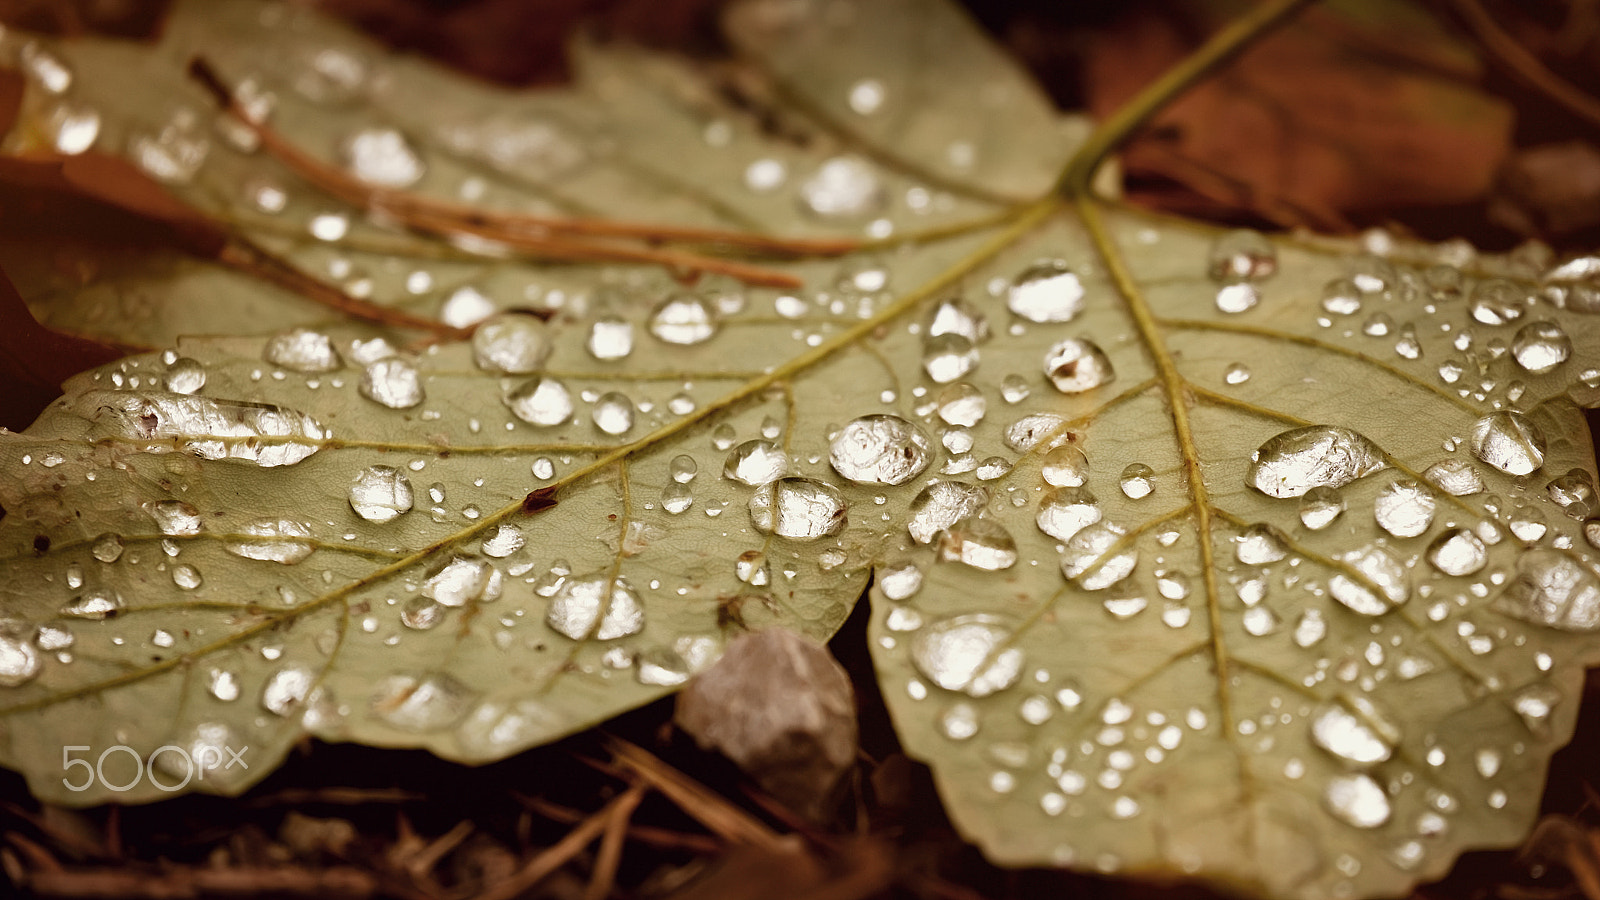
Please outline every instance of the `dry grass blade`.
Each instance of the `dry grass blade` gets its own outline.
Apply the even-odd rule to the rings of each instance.
[[[595,861],[591,877],[583,896],[583,900],[604,900],[612,891],[631,817],[643,797],[645,788],[642,784],[634,784],[619,798],[620,802],[609,807],[610,813]]]
[[[473,900],[511,900],[557,871],[605,831],[617,808],[631,808],[640,802],[634,791],[643,791],[643,786],[637,786],[615,798],[604,807],[579,823],[558,842],[539,853],[513,875],[481,892]]]
[[[757,819],[727,800],[638,746],[614,737],[606,742],[617,763],[660,792],[712,832],[732,843],[772,848],[780,844],[781,836]]]

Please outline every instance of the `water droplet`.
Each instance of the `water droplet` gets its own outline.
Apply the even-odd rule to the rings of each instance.
[[[295,564],[310,556],[314,549],[309,540],[312,534],[309,524],[286,518],[262,518],[254,521],[242,527],[239,532],[240,537],[229,539],[224,545],[230,553],[244,558],[281,563],[287,565]]]
[[[904,601],[915,595],[921,588],[923,581],[923,572],[916,564],[908,562],[889,565],[879,570],[876,575],[877,583],[886,598],[891,600]]]
[[[1229,365],[1224,374],[1224,381],[1230,385],[1237,385],[1247,382],[1251,376],[1251,370],[1246,366],[1239,363],[1234,363]]]
[[[1061,560],[1062,573],[1069,579],[1075,580],[1085,590],[1100,590],[1119,582],[1132,573],[1138,563],[1138,550],[1132,541],[1124,541],[1126,530],[1109,521],[1101,521],[1082,528],[1068,541]],[[1122,549],[1116,549],[1119,544],[1123,544]]]
[[[1545,437],[1540,429],[1521,413],[1503,409],[1480,418],[1473,426],[1470,444],[1471,451],[1480,460],[1505,473],[1518,476],[1530,474],[1542,466],[1546,447]]]
[[[1288,554],[1288,548],[1284,536],[1273,526],[1263,523],[1256,523],[1245,529],[1236,539],[1235,551],[1237,560],[1245,565],[1260,566],[1280,561]]]
[[[483,321],[473,333],[472,344],[475,363],[481,369],[492,373],[509,374],[528,374],[539,370],[551,351],[552,345],[546,326],[536,317],[528,314],[508,312],[497,314]]]
[[[687,294],[674,294],[661,301],[652,312],[649,322],[649,331],[657,338],[666,343],[678,345],[691,345],[701,343],[711,338],[718,331],[719,323],[717,313],[703,298]]]
[[[1329,812],[1341,821],[1356,828],[1371,829],[1379,827],[1389,820],[1391,813],[1390,801],[1380,785],[1368,775],[1358,773],[1334,776],[1328,783],[1323,795],[1323,801]]]
[[[175,585],[184,590],[194,590],[201,586],[203,579],[199,571],[191,565],[184,564],[173,567],[172,578]]]
[[[970,373],[979,364],[979,351],[967,337],[953,334],[929,336],[924,340],[922,362],[924,370],[932,381],[939,384],[949,383]]]
[[[1228,314],[1238,314],[1248,311],[1259,304],[1261,295],[1258,286],[1245,282],[1235,282],[1218,287],[1214,300],[1216,308],[1221,312]]]
[[[191,536],[199,533],[202,528],[202,520],[198,509],[187,502],[176,500],[164,500],[144,503],[143,507],[147,513],[151,515],[162,534],[169,536]]]
[[[420,181],[427,168],[414,148],[404,135],[396,129],[375,127],[359,130],[346,139],[341,149],[345,165],[357,179],[369,185],[385,188],[407,188]]]
[[[986,398],[978,388],[966,383],[957,383],[946,388],[938,395],[938,414],[941,420],[950,425],[964,427],[973,427],[983,420],[986,410]]]
[[[1014,566],[1018,558],[1016,544],[1010,533],[998,523],[986,518],[969,517],[952,524],[939,536],[939,558],[944,561],[959,562],[976,569],[988,571],[996,571]]]
[[[753,525],[762,532],[799,540],[811,540],[838,533],[846,524],[846,504],[837,489],[821,481],[798,477],[785,477],[761,485],[753,494],[749,502],[749,510]]]
[[[63,155],[78,155],[92,148],[100,135],[102,122],[100,113],[92,108],[69,103],[61,103],[51,114],[47,127],[49,133],[53,134],[53,145],[56,151]]]
[[[1009,309],[1018,316],[1036,323],[1058,323],[1071,321],[1084,307],[1084,289],[1079,278],[1062,260],[1046,260],[1029,266],[1017,275],[1009,289],[1007,299]]]
[[[315,678],[311,670],[299,666],[281,669],[273,674],[264,687],[260,704],[268,711],[280,716],[287,716],[306,699],[312,688]]]
[[[1302,648],[1309,648],[1317,644],[1327,635],[1327,622],[1319,609],[1308,609],[1302,613],[1297,623],[1292,636],[1296,645]]]
[[[157,180],[170,184],[186,184],[192,181],[205,161],[210,149],[210,141],[197,131],[197,126],[190,118],[175,117],[154,134],[144,131],[135,132],[128,140],[127,151],[130,158],[146,173]]]
[[[205,367],[199,361],[186,357],[180,357],[172,362],[168,367],[162,384],[167,390],[177,394],[191,395],[196,393],[205,385],[207,374]]]
[[[477,699],[478,694],[453,677],[442,673],[430,673],[422,676],[406,674],[389,676],[379,682],[370,698],[369,707],[376,718],[397,729],[417,733],[434,732],[450,727],[464,717]]]
[[[1547,683],[1536,683],[1520,689],[1510,697],[1512,707],[1519,715],[1531,733],[1539,737],[1548,737],[1550,733],[1550,717],[1562,696],[1558,689]]]
[[[1082,487],[1068,487],[1048,491],[1040,501],[1035,523],[1042,532],[1062,542],[1068,541],[1082,529],[1101,520],[1102,512],[1094,495]]]
[[[95,620],[102,620],[119,614],[125,607],[125,601],[116,591],[102,588],[89,591],[73,599],[59,610],[60,614],[68,617]]]
[[[1514,321],[1523,315],[1529,298],[1527,292],[1510,281],[1499,279],[1492,279],[1479,285],[1476,289],[1469,307],[1472,317],[1483,325],[1500,326]]]
[[[1380,490],[1374,502],[1374,518],[1387,533],[1399,538],[1415,537],[1427,531],[1432,524],[1436,507],[1435,498],[1427,488],[1409,479],[1397,479]]]
[[[509,523],[502,522],[487,536],[481,541],[481,549],[485,556],[500,559],[508,557],[525,546],[526,538],[516,526]]]
[[[770,192],[781,186],[787,176],[787,168],[780,160],[765,158],[751,163],[744,172],[744,182],[749,189],[758,193]]]
[[[23,71],[28,77],[30,81],[48,93],[58,95],[66,93],[71,87],[74,79],[74,71],[60,56],[36,42],[31,40],[23,44],[18,55]]]
[[[857,81],[848,91],[848,104],[852,111],[862,116],[869,116],[879,111],[886,98],[886,88],[880,80],[868,78]]]
[[[1394,606],[1404,603],[1410,594],[1404,562],[1389,549],[1379,545],[1371,545],[1345,554],[1341,558],[1353,572],[1339,572],[1330,578],[1329,589],[1335,599],[1357,613],[1370,616],[1382,615]]]
[[[547,624],[556,631],[574,640],[583,640],[590,637],[601,640],[613,640],[639,633],[644,628],[644,611],[638,594],[624,577],[613,578],[603,573],[565,579],[552,598],[546,617]]]
[[[340,369],[343,363],[330,338],[322,333],[302,328],[297,328],[270,338],[266,344],[263,354],[264,359],[273,365],[293,371],[310,374],[326,373]]]
[[[0,634],[0,686],[9,687],[17,687],[33,679],[40,673],[41,661],[37,652],[32,644],[24,640]]]
[[[976,345],[988,340],[990,336],[987,317],[961,299],[946,299],[939,304],[930,318],[925,333],[930,337],[949,335],[959,335]]]
[[[367,521],[377,523],[388,522],[410,511],[414,502],[413,489],[407,476],[398,469],[388,466],[370,466],[358,473],[352,483],[349,492],[349,503],[358,516]]]
[[[1462,576],[1474,574],[1482,569],[1487,561],[1487,551],[1482,541],[1468,529],[1454,528],[1441,533],[1427,548],[1426,557],[1431,564],[1442,573],[1453,576]]]
[[[1513,356],[1521,368],[1535,374],[1542,374],[1552,370],[1567,360],[1572,354],[1572,343],[1570,337],[1557,323],[1550,321],[1535,321],[1524,326],[1517,332],[1512,345]]]
[[[492,300],[473,285],[464,285],[453,291],[441,306],[439,317],[445,323],[457,328],[468,328],[481,322],[495,313],[497,308]],[[415,293],[424,293],[430,289],[432,284],[431,276],[423,271],[417,271],[407,280],[408,289]]]
[[[402,623],[405,627],[415,630],[428,630],[442,622],[445,615],[445,607],[424,597],[413,597],[402,611],[400,617]]]
[[[421,588],[421,595],[447,607],[460,607],[472,601],[490,602],[498,598],[503,590],[503,577],[498,568],[482,560],[468,557],[455,557],[428,575]]]
[[[1277,270],[1277,254],[1275,248],[1266,236],[1257,231],[1248,229],[1236,229],[1219,236],[1212,244],[1208,258],[1207,271],[1210,278],[1217,282],[1229,282],[1237,280],[1261,280],[1272,276]]]
[[[788,457],[776,443],[759,439],[742,442],[730,452],[723,469],[724,477],[749,486],[756,486],[770,482],[786,474],[789,466]]]
[[[569,391],[562,382],[547,376],[534,376],[510,391],[505,398],[505,403],[517,418],[531,425],[546,427],[558,425],[568,420],[574,412],[574,405]]]
[[[908,530],[915,541],[922,544],[930,543],[939,532],[961,520],[977,514],[989,501],[989,492],[985,488],[955,481],[937,481],[922,489],[909,506]]]
[[[1141,499],[1151,494],[1154,489],[1154,471],[1149,466],[1142,463],[1130,463],[1123,471],[1119,480],[1119,484],[1124,495],[1131,499]]]
[[[1362,290],[1354,281],[1343,279],[1329,282],[1324,288],[1321,306],[1327,312],[1343,316],[1353,315],[1361,309],[1362,299]]]
[[[1307,528],[1314,530],[1325,528],[1340,516],[1346,508],[1344,499],[1336,489],[1324,486],[1310,488],[1302,497],[1299,512],[1300,519]]]
[[[1400,739],[1400,729],[1369,701],[1361,697],[1352,697],[1344,701],[1326,704],[1315,715],[1311,724],[1311,736],[1314,743],[1336,757],[1363,766],[1376,764],[1389,759]]]
[[[207,685],[209,693],[218,700],[225,702],[231,702],[237,699],[241,692],[239,680],[236,674],[230,671],[221,669],[210,669],[207,678]]]
[[[121,537],[113,533],[107,532],[97,537],[91,546],[91,553],[95,559],[107,564],[116,562],[122,554],[124,547]]]
[[[1109,383],[1116,377],[1110,361],[1097,345],[1085,339],[1068,339],[1057,343],[1048,351],[1044,359],[1043,370],[1057,389],[1064,393],[1082,393]]]
[[[1471,463],[1457,459],[1446,459],[1432,465],[1424,473],[1425,480],[1451,496],[1471,496],[1482,492],[1485,488],[1481,474]]]
[[[1364,436],[1350,429],[1337,426],[1313,425],[1288,430],[1269,439],[1252,455],[1246,482],[1268,496],[1280,498],[1298,497],[1315,487],[1337,488],[1386,467],[1381,450]]]
[[[985,697],[1010,687],[1020,678],[1025,659],[1021,649],[1007,645],[1014,632],[997,618],[985,615],[966,615],[936,622],[921,630],[911,642],[911,657],[913,664],[926,678],[945,690],[962,692],[974,697]]]
[[[1495,610],[1525,621],[1565,631],[1590,632],[1600,630],[1600,578],[1593,569],[1577,557],[1562,551],[1535,547],[1523,553],[1517,560],[1517,573],[1493,604]]]
[[[420,376],[415,366],[408,361],[398,357],[391,357],[372,362],[364,369],[359,385],[360,394],[390,409],[403,409],[413,407],[421,403],[424,397]]]
[[[826,161],[799,186],[802,208],[817,217],[827,219],[850,219],[867,217],[881,210],[887,204],[887,195],[877,172],[869,162],[854,156],[837,156]]]
[[[586,344],[587,351],[596,359],[606,361],[624,359],[632,353],[634,341],[634,329],[631,322],[617,317],[603,317],[592,323]]]
[[[591,413],[593,422],[601,431],[611,435],[621,435],[632,429],[634,421],[634,408],[630,399],[621,393],[613,391],[601,395],[594,404]]]
[[[319,422],[302,412],[266,404],[212,400],[208,398],[176,394],[117,391],[90,391],[82,395],[82,402],[94,411],[92,418],[102,431],[150,444],[143,452],[157,453],[181,450],[206,459],[232,459],[249,461],[265,467],[292,465],[310,456],[320,448],[314,442],[328,437]],[[260,438],[274,439],[265,444]]]
[[[940,731],[949,739],[958,741],[967,740],[976,735],[980,726],[977,710],[969,703],[957,703],[941,714],[939,721]]]
[[[851,421],[831,440],[830,463],[839,474],[858,483],[897,485],[905,483],[920,474],[931,462],[929,436],[915,425],[897,416],[879,414],[861,417]]]

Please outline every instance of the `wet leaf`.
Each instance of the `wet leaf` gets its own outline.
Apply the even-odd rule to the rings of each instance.
[[[906,750],[931,764],[956,823],[998,862],[1191,877],[1269,896],[1393,895],[1443,871],[1463,848],[1514,844],[1531,822],[1546,759],[1572,732],[1583,665],[1599,657],[1600,571],[1592,556],[1595,466],[1579,407],[1598,399],[1595,263],[1480,259],[1458,245],[1355,247],[1217,231],[1047,194],[1070,153],[1072,129],[951,10],[917,1],[817,18],[762,0],[734,12],[734,38],[771,76],[735,106],[708,74],[641,51],[588,47],[572,92],[503,94],[385,56],[295,10],[238,1],[183,6],[156,53],[109,44],[67,45],[82,96],[104,112],[104,139],[169,178],[182,198],[346,288],[465,326],[488,316],[471,341],[413,347],[404,335],[317,321],[302,300],[197,263],[108,265],[96,283],[49,300],[59,321],[128,329],[130,303],[163,313],[137,326],[171,350],[89,372],[26,434],[0,439],[5,608],[0,756],[53,802],[157,799],[162,788],[61,787],[62,746],[134,748],[106,760],[111,785],[133,781],[134,756],[172,784],[173,745],[220,763],[187,788],[235,793],[269,770],[300,736],[422,748],[465,762],[497,759],[664,694],[712,661],[739,630],[781,624],[821,639],[839,624],[872,574],[872,651]],[[178,73],[202,47],[230,83],[274,94],[273,126],[309,151],[396,189],[518,210],[869,239],[845,258],[769,263],[804,280],[792,293],[615,265],[530,266],[468,239],[448,247],[362,216],[221,138],[202,93]],[[193,173],[144,152],[174,126],[166,151],[208,149]],[[224,749],[249,745],[249,771],[223,769]],[[110,106],[135,70],[152,88]],[[957,62],[963,77],[936,80],[927,68]]]

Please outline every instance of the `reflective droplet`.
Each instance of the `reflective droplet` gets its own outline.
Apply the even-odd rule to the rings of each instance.
[[[406,732],[421,733],[440,731],[453,725],[464,717],[479,696],[461,682],[446,673],[430,673],[422,676],[406,674],[393,675],[379,681],[369,701],[369,707],[375,717],[390,726]]]
[[[1371,829],[1380,827],[1390,819],[1391,806],[1387,795],[1379,784],[1370,776],[1358,773],[1334,776],[1328,783],[1323,794],[1324,805],[1334,817],[1356,828]]]
[[[1343,316],[1353,315],[1361,309],[1362,299],[1362,289],[1351,280],[1336,280],[1328,283],[1324,288],[1321,306],[1327,312]]]
[[[1491,279],[1480,284],[1475,290],[1469,307],[1472,317],[1478,322],[1492,326],[1504,325],[1521,317],[1529,299],[1527,291],[1512,282],[1501,279]]]
[[[1481,475],[1471,463],[1457,459],[1446,459],[1432,465],[1423,474],[1428,482],[1451,496],[1471,496],[1482,492],[1485,488]]]
[[[1004,442],[1009,449],[1019,453],[1025,453],[1035,448],[1042,441],[1050,437],[1050,446],[1043,449],[1051,449],[1058,444],[1071,439],[1071,434],[1062,430],[1065,421],[1062,417],[1052,414],[1040,413],[1025,416],[1008,426],[1005,433]]]
[[[403,626],[413,630],[428,630],[442,622],[446,614],[445,607],[425,597],[413,597],[401,612],[400,617]]]
[[[372,127],[359,130],[347,139],[341,149],[345,165],[357,179],[369,185],[387,188],[405,188],[416,184],[424,175],[426,168],[419,155],[404,135],[396,129]]]
[[[1154,490],[1154,472],[1149,466],[1142,463],[1130,463],[1123,471],[1119,479],[1119,485],[1124,495],[1131,499],[1138,500],[1150,495]]]
[[[1099,590],[1121,581],[1132,573],[1138,563],[1138,550],[1132,541],[1124,541],[1127,532],[1116,524],[1103,520],[1079,530],[1067,544],[1061,559],[1061,566],[1064,576],[1075,581],[1086,590]]]
[[[601,395],[596,401],[591,411],[592,421],[601,431],[614,436],[624,434],[633,428],[634,420],[634,407],[632,402],[626,395],[613,391]]]
[[[1540,429],[1520,412],[1502,410],[1483,417],[1474,424],[1469,448],[1478,459],[1505,473],[1518,476],[1530,474],[1542,466],[1546,447],[1545,437]]]
[[[949,562],[960,562],[973,568],[988,571],[996,571],[1012,567],[1018,559],[1016,544],[1010,533],[997,522],[986,518],[970,517],[950,525],[940,536],[938,550],[940,559]]]
[[[989,492],[985,488],[955,481],[936,481],[920,491],[910,504],[908,511],[908,529],[915,542],[922,544],[930,543],[939,532],[961,520],[977,514],[989,501]]]
[[[421,403],[424,397],[420,376],[415,366],[408,361],[398,357],[391,357],[373,362],[364,369],[359,385],[360,394],[390,409],[403,409],[413,407]]]
[[[938,414],[941,420],[950,425],[964,427],[973,427],[983,420],[986,410],[986,399],[983,393],[971,384],[959,383],[945,388],[938,396]]]
[[[910,651],[913,664],[929,681],[946,690],[962,692],[974,697],[985,697],[1010,687],[1019,680],[1024,664],[1024,655],[1021,649],[1007,645],[1014,633],[997,618],[986,615],[967,615],[935,622],[922,630],[913,638]]]
[[[562,382],[547,376],[534,376],[511,390],[505,397],[505,403],[517,418],[529,424],[542,427],[555,426],[567,421],[574,413],[574,405],[569,391]]]
[[[172,578],[175,585],[184,590],[194,590],[201,586],[203,579],[200,572],[195,567],[184,564],[173,567]]]
[[[40,673],[41,661],[33,645],[25,640],[5,635],[0,635],[0,687],[16,687],[31,681]]]
[[[309,374],[327,373],[341,368],[343,363],[330,338],[322,333],[302,328],[298,328],[270,338],[265,346],[263,356],[266,361],[276,366],[298,372]]]
[[[925,470],[931,461],[929,436],[917,426],[897,416],[879,414],[857,418],[842,428],[830,443],[830,464],[840,474],[857,483],[896,485],[907,482]]]
[[[1365,766],[1389,760],[1400,739],[1400,729],[1366,699],[1355,696],[1347,701],[1325,704],[1315,715],[1311,724],[1311,736],[1314,743],[1339,759]]]
[[[631,322],[617,317],[604,317],[592,323],[586,344],[587,349],[591,356],[599,360],[606,361],[624,359],[632,353],[634,341],[634,330]]]
[[[785,475],[788,471],[789,461],[787,456],[778,445],[770,441],[756,439],[741,443],[730,452],[723,469],[723,477],[751,486],[765,484]]]
[[[1236,229],[1219,236],[1212,244],[1208,255],[1207,272],[1212,281],[1225,282],[1240,280],[1255,281],[1271,277],[1277,270],[1277,251],[1267,237],[1258,231],[1247,229]]]
[[[612,579],[608,574],[596,573],[591,575],[566,579],[552,598],[546,617],[547,624],[554,630],[573,640],[583,640],[592,637],[599,640],[613,640],[639,633],[644,628],[644,611],[638,594],[623,576]]]
[[[103,563],[114,563],[121,557],[124,547],[123,543],[120,537],[114,533],[107,532],[97,537],[91,546],[91,554],[94,558]]]
[[[1049,260],[1036,263],[1026,268],[1015,277],[1007,295],[1008,308],[1017,315],[1035,323],[1058,323],[1071,321],[1084,307],[1084,289],[1079,278],[1062,260]]]
[[[457,328],[468,328],[483,321],[495,313],[497,308],[493,301],[474,286],[464,285],[453,291],[441,306],[439,317],[445,323]],[[431,288],[431,277],[426,272],[418,271],[408,281],[408,288],[421,288],[414,293],[424,293]],[[417,276],[427,276],[425,283]]]
[[[1345,503],[1341,494],[1334,488],[1323,486],[1310,488],[1302,497],[1299,510],[1300,520],[1308,529],[1319,530],[1326,527],[1339,517],[1345,509]]]
[[[286,518],[262,518],[243,526],[239,531],[240,536],[227,540],[225,546],[228,551],[243,558],[275,562],[286,565],[296,564],[308,557],[315,549],[309,541],[312,534],[309,524]]]
[[[1600,631],[1600,578],[1593,569],[1578,557],[1559,550],[1534,547],[1518,557],[1516,574],[1492,605],[1495,610],[1521,620],[1564,631],[1581,632]]]
[[[539,370],[551,351],[552,345],[546,325],[534,315],[508,312],[494,315],[483,321],[473,332],[472,343],[475,364],[482,370],[500,374],[528,374]]]
[[[414,502],[414,493],[408,477],[398,469],[388,466],[370,466],[357,474],[349,489],[349,503],[357,515],[370,522],[381,523],[390,521],[410,511]]]
[[[664,511],[673,515],[681,514],[687,510],[693,505],[694,499],[692,490],[688,484],[670,483],[663,488],[661,494],[661,505]]]
[[[762,532],[799,540],[811,540],[838,533],[846,524],[846,504],[837,489],[821,481],[798,477],[785,477],[763,484],[753,493],[749,503],[750,516],[755,527]]]
[[[1042,532],[1062,542],[1068,541],[1082,529],[1099,521],[1102,517],[1102,512],[1094,495],[1082,487],[1070,487],[1048,491],[1040,501],[1035,523]]]
[[[929,336],[924,340],[922,361],[923,367],[930,380],[940,384],[948,383],[965,376],[977,367],[980,358],[978,350],[971,340],[961,335],[947,334],[936,336]]]
[[[1427,531],[1432,525],[1436,506],[1435,498],[1427,488],[1409,479],[1398,479],[1380,490],[1375,500],[1374,509],[1375,520],[1388,533],[1399,538],[1415,537]]]
[[[207,682],[208,692],[218,700],[225,702],[231,702],[237,699],[240,694],[240,686],[238,676],[231,671],[220,669],[211,669],[208,675]]]
[[[921,588],[924,576],[922,570],[915,563],[905,562],[882,567],[876,574],[876,581],[884,596],[891,600],[904,601],[915,595]]]
[[[948,335],[957,335],[965,338],[975,346],[988,340],[990,335],[987,317],[962,299],[949,299],[941,302],[935,309],[928,322],[925,332],[929,337]]]
[[[1111,382],[1115,376],[1111,363],[1101,349],[1094,343],[1085,339],[1068,339],[1057,343],[1046,354],[1043,366],[1045,373],[1058,390],[1064,393],[1079,393],[1091,390]]]
[[[203,397],[175,394],[120,391],[89,391],[79,396],[101,431],[152,444],[142,449],[149,453],[184,451],[203,458],[249,461],[265,467],[293,465],[316,453],[328,432],[315,419],[299,411],[271,405],[238,401],[218,401]]]
[[[1364,436],[1350,429],[1337,426],[1314,425],[1289,430],[1272,437],[1253,453],[1247,473],[1247,483],[1268,496],[1280,498],[1298,497],[1315,487],[1337,488],[1387,467],[1380,449]]]
[[[69,156],[84,153],[93,147],[101,134],[102,119],[98,110],[69,103],[64,103],[57,106],[50,116],[47,128],[53,135],[52,143],[57,153]]]
[[[969,703],[956,703],[942,713],[939,719],[939,730],[949,739],[959,741],[970,739],[978,733],[980,726],[977,710]]]
[[[1567,360],[1572,354],[1572,343],[1570,337],[1557,323],[1550,321],[1535,321],[1524,326],[1517,332],[1512,345],[1512,354],[1520,367],[1534,374],[1542,374],[1552,370]]]
[[[108,589],[94,589],[74,598],[59,610],[61,615],[74,618],[97,620],[102,620],[119,614],[125,607],[124,599],[115,591]]]
[[[1229,365],[1224,374],[1224,382],[1230,385],[1235,385],[1247,382],[1251,376],[1251,370],[1246,366],[1239,363],[1234,363]]]
[[[142,504],[145,510],[155,521],[158,528],[164,536],[191,536],[199,533],[202,529],[202,520],[199,510],[191,504],[177,500],[162,500]]]
[[[1482,541],[1469,530],[1462,528],[1453,528],[1442,533],[1430,543],[1425,555],[1429,562],[1442,573],[1453,576],[1462,576],[1474,574],[1482,569],[1487,561],[1487,551]]]
[[[1327,621],[1318,609],[1308,609],[1302,613],[1297,623],[1292,636],[1296,645],[1302,648],[1309,648],[1319,643],[1325,636],[1327,632]]]
[[[800,185],[800,198],[804,209],[815,216],[826,219],[846,219],[863,218],[879,211],[887,204],[887,195],[877,172],[869,162],[855,156],[837,156],[826,161]]]
[[[1512,708],[1517,712],[1530,732],[1539,737],[1547,737],[1551,732],[1550,721],[1551,715],[1562,696],[1558,689],[1547,683],[1535,683],[1516,691],[1510,698]]]
[[[1335,599],[1357,613],[1370,616],[1379,616],[1408,599],[1410,591],[1404,562],[1389,549],[1379,545],[1370,545],[1343,555],[1341,559],[1354,571],[1350,573],[1340,572],[1330,577],[1329,590]]]
[[[268,711],[279,716],[287,716],[306,699],[316,678],[311,670],[299,667],[292,667],[279,670],[271,676],[264,687],[260,704]]]
[[[468,557],[455,557],[429,574],[421,589],[421,595],[447,607],[460,607],[472,601],[489,602],[499,598],[503,589],[503,577],[498,568],[484,560]]]
[[[1289,551],[1283,534],[1272,526],[1264,523],[1257,523],[1248,527],[1236,538],[1235,551],[1236,557],[1240,563],[1253,566],[1266,565],[1283,560]]]
[[[657,338],[666,343],[678,345],[691,345],[701,343],[711,338],[720,326],[716,311],[702,298],[687,294],[673,294],[658,304],[652,312],[649,322],[649,331]]]
[[[1215,293],[1214,304],[1219,311],[1228,314],[1238,314],[1248,311],[1259,304],[1261,297],[1260,289],[1256,285],[1246,282],[1236,282],[1220,286]]]
[[[191,395],[197,393],[205,385],[207,374],[205,367],[199,361],[186,357],[180,357],[169,365],[163,379],[165,389],[177,394]]]

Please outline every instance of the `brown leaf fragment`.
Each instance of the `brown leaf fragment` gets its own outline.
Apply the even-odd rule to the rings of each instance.
[[[73,374],[113,361],[125,355],[125,350],[102,342],[56,332],[38,323],[9,279],[0,271],[0,382],[8,387],[0,395],[0,426],[22,430],[60,393],[60,385]]]
[[[1509,147],[1513,113],[1509,105],[1466,82],[1475,68],[1444,33],[1403,4],[1355,4],[1362,16],[1321,8],[1244,52],[1232,65],[1165,108],[1122,155],[1131,182],[1151,178],[1178,183],[1220,205],[1286,225],[1345,229],[1348,216],[1367,210],[1462,203],[1484,198]],[[1226,20],[1231,6],[1218,0],[1184,4],[1193,22],[1130,13],[1096,39],[1086,61],[1085,88],[1092,113],[1104,119],[1193,47],[1189,31],[1203,32]]]
[[[1557,237],[1600,224],[1600,149],[1587,141],[1572,141],[1532,147],[1518,151],[1507,164],[1488,211],[1491,220],[1526,236]]]
[[[767,792],[813,821],[821,821],[830,811],[840,779],[854,762],[857,746],[857,728],[854,695],[847,673],[821,644],[787,629],[771,628],[738,636],[715,665],[698,675],[678,697],[674,721],[706,749],[716,749],[734,761]]]
[[[557,490],[553,485],[532,490],[524,499],[522,506],[522,511],[527,514],[537,513],[554,507],[558,503]]]

